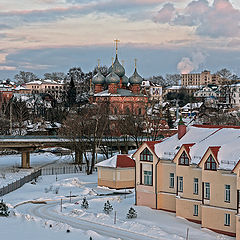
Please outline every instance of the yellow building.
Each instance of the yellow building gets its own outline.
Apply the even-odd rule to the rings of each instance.
[[[181,85],[184,86],[198,86],[212,84],[219,84],[220,82],[220,77],[216,74],[211,74],[211,72],[206,70],[200,73],[196,73],[182,74],[181,77]]]
[[[122,154],[118,154],[108,159],[97,164],[96,164],[98,171],[98,186],[102,186],[117,189],[134,188],[135,186],[135,161],[132,159],[127,155]]]
[[[133,156],[136,163],[136,204],[169,211],[174,212],[179,216],[194,222],[202,224],[202,227],[210,229],[214,231],[232,236],[236,236],[240,239],[239,207],[240,181],[240,127],[230,126],[210,126],[198,125],[187,127],[180,121],[177,134],[151,147],[147,142],[140,147]]]

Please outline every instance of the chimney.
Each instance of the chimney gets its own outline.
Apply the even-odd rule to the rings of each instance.
[[[186,133],[186,126],[183,121],[181,115],[180,118],[178,125],[178,139],[181,139]]]

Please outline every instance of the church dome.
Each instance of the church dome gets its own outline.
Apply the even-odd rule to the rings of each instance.
[[[107,83],[110,84],[114,83],[117,84],[120,82],[120,79],[118,75],[112,71],[112,72],[107,75],[106,80]]]
[[[122,77],[122,84],[127,85],[129,81],[128,77],[125,75]]]
[[[143,79],[137,72],[136,67],[135,70],[133,74],[129,79],[130,84],[141,84],[143,80]]]
[[[105,82],[105,78],[101,73],[99,69],[98,72],[93,78],[92,81],[93,84],[104,84]]]
[[[124,68],[120,63],[118,60],[117,53],[115,59],[115,60],[112,67],[111,65],[108,70],[108,73],[111,73],[113,69],[113,71],[120,77],[123,77],[125,73],[125,69]]]

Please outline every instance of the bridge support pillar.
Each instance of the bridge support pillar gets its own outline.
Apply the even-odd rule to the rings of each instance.
[[[75,151],[75,164],[82,164],[83,162],[83,152],[81,151]]]
[[[128,146],[127,145],[125,146],[120,146],[120,150],[121,154],[128,154]]]
[[[21,153],[21,167],[24,168],[30,168],[30,152],[25,151]]]

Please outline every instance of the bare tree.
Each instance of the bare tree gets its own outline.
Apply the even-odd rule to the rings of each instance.
[[[14,79],[20,84],[21,84],[33,81],[37,79],[38,78],[34,73],[30,72],[20,71],[19,73],[14,76]]]

